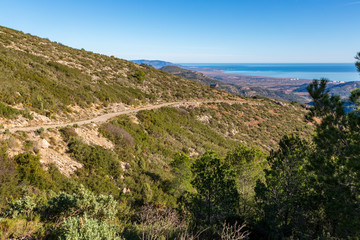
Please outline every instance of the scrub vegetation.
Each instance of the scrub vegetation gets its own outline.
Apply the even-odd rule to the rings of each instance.
[[[66,154],[83,165],[67,176],[63,175],[55,165],[43,163],[40,154],[25,132],[11,133],[7,131],[1,133],[0,150],[0,239],[357,239],[359,235],[360,163],[360,90],[353,90],[347,102],[327,91],[327,80],[316,80],[306,88],[315,104],[308,111],[297,103],[281,102],[265,98],[245,99],[243,103],[227,103],[211,102],[194,106],[182,105],[138,112],[132,115],[122,115],[102,124],[98,130],[100,135],[113,143],[114,147],[108,148],[86,142],[75,126],[49,130],[40,129],[33,134],[43,139],[50,132],[59,134],[59,140],[54,139],[49,151],[56,142],[66,145]],[[141,66],[118,59],[69,48],[62,45],[1,27],[1,40],[1,75],[1,117],[12,118],[31,110],[46,114],[47,111],[69,111],[68,106],[74,104],[84,107],[97,102],[123,102],[124,93],[132,103],[161,100],[165,101],[193,98],[233,98],[237,97],[166,74],[145,65]],[[23,141],[25,152],[11,155],[10,151],[20,144],[13,137]],[[345,111],[345,105],[353,105],[353,111]],[[117,75],[115,68],[124,72]]]

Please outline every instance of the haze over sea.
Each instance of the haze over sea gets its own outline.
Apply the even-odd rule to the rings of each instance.
[[[224,72],[234,74],[273,77],[290,78],[309,79],[315,79],[326,78],[332,81],[360,81],[360,76],[357,71],[354,63],[182,63],[182,65],[186,66],[224,70]]]

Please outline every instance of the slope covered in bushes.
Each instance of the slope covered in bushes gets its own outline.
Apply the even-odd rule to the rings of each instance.
[[[186,79],[161,71],[146,65],[141,66],[125,60],[68,47],[61,44],[0,26],[0,101],[12,105],[19,105],[23,108],[35,110],[41,113],[63,111],[68,112],[71,105],[77,105],[83,108],[88,107],[92,104],[102,105],[112,103],[123,103],[131,105],[164,101],[171,101],[185,99],[201,99],[222,97],[223,93],[195,83]]]

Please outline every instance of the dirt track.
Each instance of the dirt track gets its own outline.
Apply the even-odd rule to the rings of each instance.
[[[241,104],[245,102],[251,104],[250,102],[244,101],[219,100],[208,100],[206,101],[194,101],[174,102],[164,103],[156,105],[151,105],[134,109],[110,113],[95,117],[91,119],[75,121],[66,123],[56,124],[41,125],[33,126],[19,127],[9,128],[10,132],[22,131],[27,132],[31,132],[36,130],[40,128],[47,129],[52,128],[65,127],[69,125],[75,125],[73,124],[82,125],[92,123],[106,122],[108,120],[119,115],[130,114],[138,112],[142,110],[150,110],[168,106],[181,105],[196,105],[206,103],[237,103]],[[0,129],[0,132],[4,132],[6,129]]]

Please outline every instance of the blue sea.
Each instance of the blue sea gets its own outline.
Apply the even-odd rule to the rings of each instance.
[[[358,73],[354,63],[280,63],[184,63],[181,65],[202,68],[207,68],[224,70],[226,73],[247,75],[288,78],[309,79],[315,79],[326,78],[332,81],[360,81],[360,74]]]

